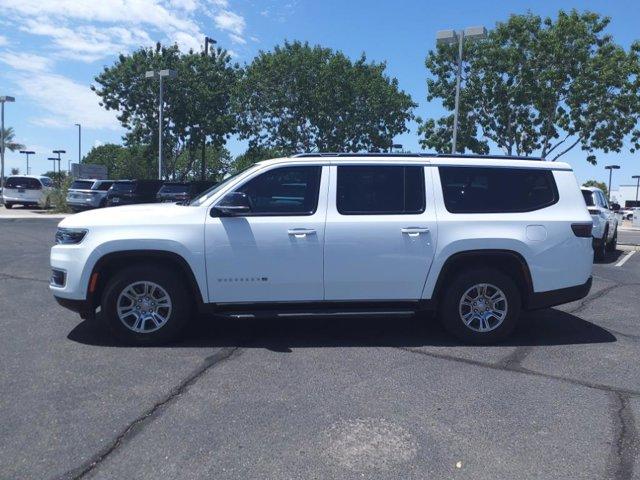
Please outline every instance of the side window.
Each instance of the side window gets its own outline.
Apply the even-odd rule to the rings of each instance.
[[[605,196],[602,192],[598,192],[598,195],[600,199],[600,205],[604,208],[609,208],[607,200]]]
[[[284,167],[270,170],[250,180],[235,191],[246,193],[250,203],[252,215],[313,215],[317,209],[322,166],[299,166],[295,167]]]
[[[98,185],[97,189],[101,191],[108,191],[112,184],[112,182],[102,182]]]
[[[336,202],[339,213],[343,215],[392,214],[418,214],[425,211],[425,198],[424,167],[420,166],[337,166],[337,197]]]
[[[485,167],[439,167],[445,206],[450,213],[495,213],[526,212],[544,208],[558,202],[558,193],[552,171],[537,169],[522,169],[497,167],[493,168]]]

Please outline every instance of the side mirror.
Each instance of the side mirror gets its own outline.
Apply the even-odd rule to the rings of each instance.
[[[239,192],[230,192],[215,206],[212,208],[211,212],[212,216],[230,216],[241,215],[250,212],[251,210],[249,199],[245,193]]]

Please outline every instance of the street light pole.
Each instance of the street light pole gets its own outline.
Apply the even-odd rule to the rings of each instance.
[[[82,127],[81,129],[81,124],[77,123],[75,124],[78,128],[78,164],[82,163],[81,162],[81,148],[82,150],[81,144],[82,146],[81,137],[81,133]]]
[[[202,146],[202,151],[201,172],[201,180],[204,181],[206,174],[206,136],[201,128],[201,133],[203,133]],[[216,40],[205,35],[205,44],[204,55],[208,60],[209,54],[209,45],[212,45],[216,43]]]
[[[620,169],[620,166],[616,165],[608,165],[604,167],[606,168],[605,169],[609,170],[609,175],[608,192],[608,196],[609,204],[611,201],[611,191],[612,171],[615,169]]]
[[[5,148],[5,137],[4,114],[5,103],[15,102],[15,98],[10,96],[0,96],[0,159],[0,189],[4,192],[4,168],[5,164],[4,160]]]
[[[635,199],[635,207],[638,207],[638,192],[640,188],[640,175],[635,175],[631,177],[637,180],[636,194]]]
[[[487,29],[483,26],[477,27],[469,27],[457,32],[454,30],[446,30],[438,31],[436,35],[436,44],[453,44],[458,43],[458,53],[457,64],[456,83],[454,113],[451,154],[455,154],[457,150],[457,135],[459,119],[459,111],[460,91],[462,70],[463,54],[463,46],[465,38],[472,41],[484,39],[487,35]]]
[[[58,160],[58,158],[56,157],[48,157],[48,161],[49,160],[53,162],[53,170],[54,178],[56,173],[55,167],[56,169],[56,163]]]
[[[162,181],[163,165],[163,92],[163,77],[175,77],[177,73],[173,70],[167,69],[156,71],[147,71],[145,74],[145,78],[154,78],[157,76],[159,79],[159,103],[158,110],[159,108],[158,141],[158,179]]]
[[[63,181],[62,180],[61,175],[61,154],[66,154],[66,150],[62,150],[60,149],[58,150],[54,150],[53,153],[56,154],[57,154],[58,168],[58,172],[59,182]]]
[[[34,154],[35,154],[35,151],[20,150],[20,154],[21,153],[26,155],[26,174],[29,175],[29,155]]]

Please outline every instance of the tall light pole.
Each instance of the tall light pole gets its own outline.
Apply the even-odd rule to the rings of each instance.
[[[57,154],[58,168],[58,172],[59,176],[60,177],[61,177],[61,154],[66,154],[66,150],[62,150],[61,149],[57,150],[54,150],[53,153],[56,154]],[[61,182],[62,178],[59,178],[59,182],[60,180]]]
[[[606,168],[605,169],[609,170],[609,175],[608,192],[608,196],[609,204],[611,201],[611,191],[612,171],[615,170],[620,169],[620,166],[616,165],[608,165],[604,167]]]
[[[458,51],[455,98],[453,131],[452,138],[452,146],[451,153],[456,154],[459,108],[460,87],[462,71],[463,51],[464,40],[477,41],[486,38],[487,34],[487,29],[483,26],[469,27],[457,32],[454,30],[442,30],[437,32],[436,37],[436,43],[447,45],[458,43]]]
[[[29,175],[29,155],[35,154],[35,151],[20,150],[20,153],[26,155],[26,174]]]
[[[638,207],[638,192],[640,188],[640,175],[635,175],[631,177],[637,180],[636,192],[635,201],[635,207]]]
[[[55,177],[56,169],[56,162],[59,162],[59,158],[57,157],[48,157],[48,161],[49,160],[53,162],[53,173]]]
[[[206,174],[206,136],[202,130],[200,131],[203,133],[202,147],[202,151],[201,174],[201,180],[204,181]],[[216,43],[216,40],[205,35],[205,45],[204,54],[207,59],[209,56],[209,45],[212,45]]]
[[[4,114],[5,103],[15,102],[15,98],[10,96],[0,96],[0,111],[1,109],[0,118],[0,189],[4,192],[4,171],[5,137]]]
[[[162,181],[163,153],[162,155],[163,143],[163,78],[168,77],[172,78],[176,76],[176,72],[174,70],[165,69],[157,71],[152,70],[145,73],[145,78],[159,78],[159,100],[158,107],[159,111],[158,134],[159,138],[158,139],[158,178]]]
[[[82,149],[81,144],[82,146],[81,137],[81,131],[82,129],[81,124],[77,123],[74,125],[78,127],[78,164],[82,163],[81,162],[81,151]]]

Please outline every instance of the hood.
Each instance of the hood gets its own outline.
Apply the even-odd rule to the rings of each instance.
[[[119,226],[131,225],[135,226],[148,225],[155,225],[159,223],[180,223],[180,218],[202,215],[202,207],[178,205],[173,203],[151,203],[112,207],[92,210],[71,215],[60,222],[59,226],[66,228],[85,228],[93,226],[106,226],[110,225]]]

